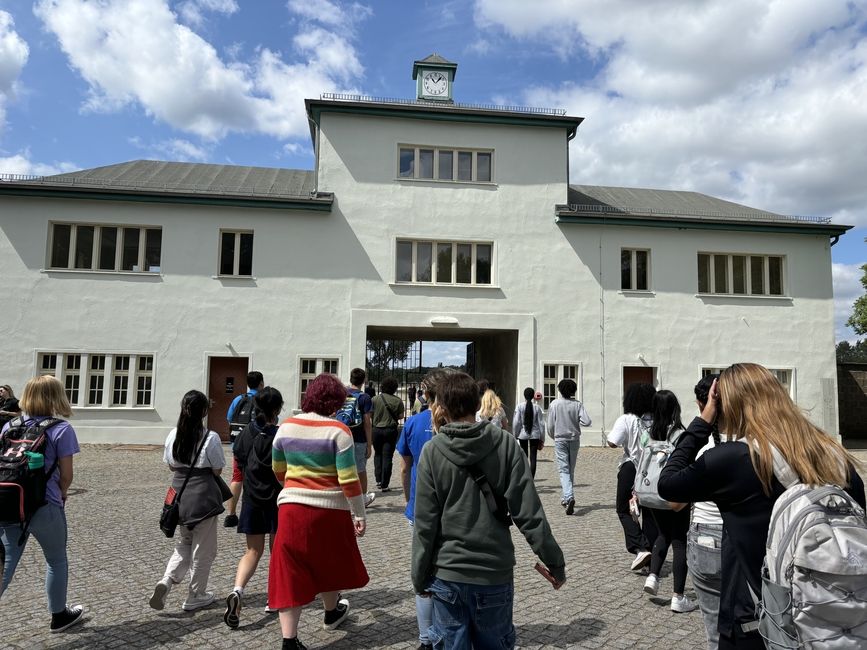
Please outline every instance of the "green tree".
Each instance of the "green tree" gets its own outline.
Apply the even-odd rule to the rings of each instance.
[[[367,345],[367,355],[368,367],[382,372],[386,372],[395,364],[401,363],[407,359],[415,341],[391,340],[368,340]]]
[[[853,312],[846,324],[853,329],[858,335],[867,335],[867,293],[864,294],[855,300],[853,307]],[[863,273],[861,281],[866,293],[867,291],[867,264],[860,266]]]
[[[842,341],[836,345],[836,360],[841,363],[852,362],[867,363],[867,339],[862,339],[853,345],[846,341]]]

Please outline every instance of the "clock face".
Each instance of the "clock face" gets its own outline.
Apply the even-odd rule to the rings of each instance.
[[[448,88],[448,77],[440,71],[432,71],[424,73],[422,83],[424,94],[431,96],[440,96],[445,95]]]

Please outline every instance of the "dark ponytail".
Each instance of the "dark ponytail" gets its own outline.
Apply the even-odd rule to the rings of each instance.
[[[275,388],[269,386],[264,388],[255,395],[254,402],[256,409],[256,416],[255,420],[257,425],[260,429],[264,428],[267,424],[276,420],[283,406],[283,400],[281,392]]]
[[[209,406],[208,398],[201,392],[197,390],[190,390],[183,396],[181,403],[181,411],[177,423],[176,434],[172,449],[172,455],[177,463],[187,465],[192,464],[197,444],[204,431],[202,421],[207,413]]]
[[[523,426],[528,435],[532,433],[534,421],[534,405],[533,400],[535,393],[534,388],[528,387],[524,390],[523,394],[526,401],[523,419]]]

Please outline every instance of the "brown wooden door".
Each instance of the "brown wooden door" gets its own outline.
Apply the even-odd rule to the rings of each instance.
[[[630,385],[637,383],[645,383],[654,384],[654,376],[653,367],[643,366],[628,366],[623,368],[623,392],[625,394]]]
[[[208,416],[208,427],[218,433],[223,441],[229,441],[229,426],[225,416],[232,401],[236,396],[246,393],[247,389],[246,382],[249,361],[247,357],[209,357],[209,368],[208,395],[210,402],[210,408]]]

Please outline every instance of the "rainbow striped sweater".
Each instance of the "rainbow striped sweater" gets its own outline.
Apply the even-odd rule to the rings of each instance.
[[[351,511],[356,518],[365,518],[364,501],[355,461],[353,438],[348,428],[338,421],[312,413],[304,413],[285,420],[278,429],[273,442],[272,453],[272,467],[278,479],[284,486],[278,497],[278,505],[296,503],[318,507]]]

